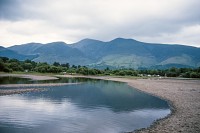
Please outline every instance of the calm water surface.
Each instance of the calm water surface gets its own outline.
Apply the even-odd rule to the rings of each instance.
[[[130,87],[124,83],[109,81],[74,78],[72,79],[63,78],[52,82],[84,82],[81,84],[51,87],[46,87],[48,91],[38,92],[34,92],[22,94],[9,95],[5,96],[0,96],[0,133],[71,133],[115,133],[131,131],[151,125],[154,120],[164,117],[170,113],[170,110],[167,102],[155,97],[138,91]],[[42,83],[42,81],[31,81],[27,79],[13,78],[4,77],[4,80],[0,80],[0,84],[17,83]],[[0,88],[1,90],[6,88]]]

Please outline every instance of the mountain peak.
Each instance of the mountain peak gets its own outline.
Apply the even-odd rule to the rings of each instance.
[[[64,42],[62,41],[59,41],[55,42],[48,43],[45,45],[68,45]]]
[[[103,42],[98,40],[87,38],[83,39],[80,41],[76,43],[90,43],[99,42]]]
[[[118,37],[120,38],[116,38],[110,41],[111,42],[116,42],[129,41],[133,41],[138,42],[138,41],[133,39],[127,38],[122,38]]]
[[[5,47],[1,46],[0,45],[0,49],[3,49]]]
[[[14,51],[15,53],[8,50],[4,52],[0,51],[0,56],[15,57],[18,59],[25,59],[25,58],[16,54],[17,51],[18,54],[33,55],[39,55],[33,60],[40,62],[47,62],[51,63],[57,61],[63,63],[67,62],[71,64],[90,65],[92,64],[92,67],[101,67],[108,66],[114,68],[134,68],[136,69],[140,67],[145,67],[147,68],[153,66],[159,65],[178,64],[196,67],[200,67],[200,49],[198,48],[180,45],[173,45],[159,44],[155,45],[152,43],[146,43],[142,42],[132,39],[121,38],[117,38],[107,42],[100,41],[86,38],[72,45],[68,45],[64,42],[56,42],[48,43],[44,45],[41,44],[37,45],[20,45],[9,48],[9,49]],[[4,49],[2,46],[0,49]]]

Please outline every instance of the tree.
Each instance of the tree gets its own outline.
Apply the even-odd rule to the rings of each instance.
[[[105,71],[109,71],[110,70],[109,67],[106,67]]]
[[[63,71],[62,70],[60,67],[52,66],[48,69],[48,72],[54,73],[58,73]]]
[[[32,61],[28,59],[23,62],[25,63],[32,63]]]
[[[23,67],[24,70],[28,70],[31,71],[33,68],[32,64],[30,63],[23,63],[22,67]]]
[[[12,70],[8,68],[7,63],[6,65],[0,57],[0,71],[7,72],[12,72]]]
[[[10,59],[6,57],[0,57],[0,58],[4,63],[8,61]]]
[[[53,66],[60,66],[60,63],[59,62],[55,62],[54,61]]]
[[[19,62],[12,62],[9,64],[9,68],[13,70],[14,71],[23,71],[24,70],[21,66]]]
[[[73,65],[72,64],[72,68],[78,69],[77,68],[77,66]]]
[[[190,78],[200,78],[200,75],[196,72],[191,72],[190,74]]]
[[[126,74],[124,70],[121,70],[119,73],[120,76],[125,76]]]
[[[70,66],[69,63],[65,63],[67,64],[61,64],[62,67],[66,67],[68,70]]]
[[[88,72],[89,75],[96,75],[97,74],[95,70],[93,69],[89,69]]]

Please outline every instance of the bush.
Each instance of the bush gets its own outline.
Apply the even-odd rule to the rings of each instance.
[[[190,78],[200,78],[200,75],[199,74],[195,72],[191,72],[190,74]]]

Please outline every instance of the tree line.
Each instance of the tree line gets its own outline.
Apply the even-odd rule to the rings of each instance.
[[[194,78],[200,78],[200,67],[198,68],[177,68],[173,67],[168,69],[162,70],[157,69],[151,70],[145,70],[125,69],[118,69],[112,70],[107,67],[106,69],[101,70],[93,68],[89,68],[85,66],[75,65],[70,65],[69,63],[61,64],[58,62],[54,62],[53,64],[49,64],[45,62],[35,62],[30,60],[20,61],[16,59],[10,59],[6,57],[0,57],[0,71],[5,72],[30,72],[49,73],[62,73],[73,74],[92,75],[105,75],[124,76],[153,76],[157,77],[162,76],[171,77],[175,77]]]

